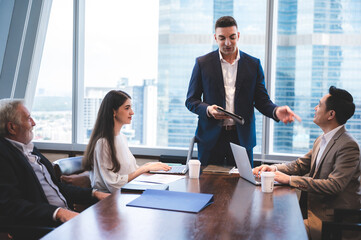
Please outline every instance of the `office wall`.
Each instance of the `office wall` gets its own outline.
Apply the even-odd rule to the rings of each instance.
[[[14,1],[8,0],[0,0],[0,66],[2,66],[4,56],[6,47],[11,19],[12,14],[14,6]]]
[[[35,51],[36,46],[40,37],[38,28],[45,5],[51,5],[52,0],[15,0],[11,1],[7,0],[0,0],[0,62],[1,66],[0,81],[0,98],[25,98],[29,87],[36,86],[36,82],[37,74],[31,66],[37,59],[35,54],[39,51]]]

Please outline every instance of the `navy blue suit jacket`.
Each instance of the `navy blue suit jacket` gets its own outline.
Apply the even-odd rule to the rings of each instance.
[[[57,207],[49,204],[41,185],[35,173],[24,154],[17,149],[8,141],[0,136],[0,217],[5,218],[16,223],[22,222],[37,225],[51,225],[54,223],[53,218],[53,214]],[[92,189],[88,188],[82,188],[64,184],[58,181],[55,176],[52,163],[48,160],[34,147],[33,153],[37,155],[41,158],[41,162],[48,170],[54,183],[58,186],[60,191],[66,199],[69,207],[74,203],[90,203],[94,201],[92,197]]]
[[[213,118],[207,116],[207,107],[214,104],[224,108],[226,107],[225,96],[225,91],[222,71],[219,53],[219,49],[196,59],[189,85],[186,102],[186,107],[192,112],[198,115],[198,126],[196,132],[196,137],[198,144],[199,158],[203,165],[207,165],[210,150],[214,147],[221,132],[222,122]],[[277,107],[270,99],[265,87],[264,74],[260,62],[260,60],[240,51],[240,58],[238,62],[234,103],[235,114],[242,116],[245,120],[245,125],[236,124],[238,136],[241,145],[248,149],[252,149],[256,144],[256,136],[254,106],[267,117],[274,118],[273,111]]]

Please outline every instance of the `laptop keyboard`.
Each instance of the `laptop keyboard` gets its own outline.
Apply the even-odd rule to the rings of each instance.
[[[169,173],[174,172],[181,172],[185,169],[185,165],[182,165],[178,166],[173,166],[171,167],[173,168],[166,172],[171,172]]]
[[[178,165],[176,166],[172,166],[172,168],[168,171],[160,170],[154,171],[150,171],[150,173],[159,173],[176,174],[185,174],[186,172],[186,165]]]

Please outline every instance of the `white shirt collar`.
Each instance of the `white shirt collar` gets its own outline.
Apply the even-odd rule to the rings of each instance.
[[[25,154],[26,156],[33,152],[34,146],[35,145],[31,142],[26,145],[20,142],[7,138],[6,138],[11,144]]]
[[[240,56],[238,48],[237,49],[237,55],[235,60],[232,64],[236,63],[240,58]],[[225,61],[221,53],[220,49],[217,51],[219,51],[220,61],[223,62],[227,62],[228,63],[226,60]]]
[[[341,125],[337,127],[325,134],[323,134],[323,138],[327,141],[325,142],[328,143],[339,129],[345,125]]]

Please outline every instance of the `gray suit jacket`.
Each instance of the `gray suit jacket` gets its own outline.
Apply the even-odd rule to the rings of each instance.
[[[360,208],[360,196],[358,192],[360,187],[360,149],[355,139],[346,131],[345,127],[341,127],[335,134],[326,147],[317,167],[315,166],[317,154],[320,146],[321,139],[319,136],[314,143],[312,150],[302,157],[292,162],[285,164],[276,164],[278,170],[292,176],[291,177],[290,185],[308,193],[307,201],[309,217],[314,215],[321,220],[331,220],[333,217],[333,209],[338,208]],[[302,175],[310,173],[308,177]]]

